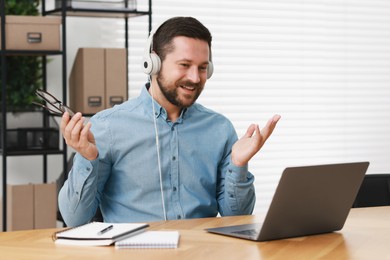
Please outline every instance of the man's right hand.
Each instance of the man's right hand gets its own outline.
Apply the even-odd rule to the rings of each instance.
[[[70,118],[69,113],[65,112],[62,118],[60,128],[63,136],[67,145],[71,147],[81,155],[88,160],[95,160],[98,156],[98,151],[93,133],[90,131],[91,125],[90,121],[84,125],[85,119],[80,112],[76,113],[75,115]]]

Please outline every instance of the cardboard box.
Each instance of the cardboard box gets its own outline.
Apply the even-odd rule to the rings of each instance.
[[[55,183],[51,183],[49,184],[38,184],[16,185],[7,185],[7,231],[23,230],[43,228],[56,228],[57,208],[57,187]]]
[[[20,230],[33,229],[34,227],[34,208],[33,187],[32,183],[27,185],[7,185],[7,230],[10,231]]]
[[[127,60],[126,49],[85,48],[80,48],[77,53],[71,72],[69,80],[70,91],[70,106],[73,110],[81,112],[85,114],[93,114],[117,104],[121,103],[127,99]]]
[[[105,108],[113,107],[114,105],[122,103],[127,99],[127,54],[126,49],[110,49],[106,48],[105,51]]]
[[[92,114],[96,113],[104,108],[104,87],[105,83],[104,76],[104,49],[98,48],[80,48],[77,53],[71,72],[69,81],[70,91],[70,107],[76,112],[81,112],[85,114]]]
[[[22,16],[6,15],[6,25],[5,29],[6,33],[6,50],[37,50],[60,51],[60,30],[61,18],[57,17],[28,16],[27,16]],[[0,48],[1,46],[1,34],[0,36]]]
[[[34,187],[34,229],[51,228],[55,228],[57,219],[57,188],[56,183],[52,183],[48,184],[37,184],[33,185]]]

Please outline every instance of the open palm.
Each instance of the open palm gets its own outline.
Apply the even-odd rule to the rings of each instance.
[[[272,133],[276,125],[280,118],[280,115],[275,115],[269,120],[268,120],[267,124],[264,128],[260,130],[259,126],[255,124],[250,125],[247,130],[244,136],[237,141],[233,146],[232,151],[232,161],[234,165],[238,166],[242,166],[246,165],[249,161],[262,147],[266,141]]]

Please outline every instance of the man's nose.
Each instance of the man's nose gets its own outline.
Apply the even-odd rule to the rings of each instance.
[[[198,68],[196,66],[192,66],[188,71],[187,76],[190,81],[194,83],[199,83],[200,81],[200,74]]]

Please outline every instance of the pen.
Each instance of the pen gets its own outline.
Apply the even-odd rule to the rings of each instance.
[[[112,229],[113,229],[113,225],[111,225],[107,227],[98,232],[98,235],[101,235],[107,232]]]

